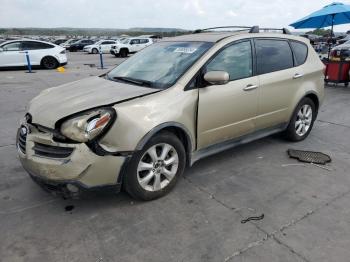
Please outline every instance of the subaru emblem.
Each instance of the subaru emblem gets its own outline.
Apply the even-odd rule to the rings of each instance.
[[[22,135],[26,135],[27,133],[27,128],[25,127],[21,127],[21,131],[20,131]]]

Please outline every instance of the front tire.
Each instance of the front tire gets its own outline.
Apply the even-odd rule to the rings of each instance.
[[[92,54],[98,54],[100,52],[95,48],[92,49]]]
[[[128,56],[128,50],[126,49],[121,49],[119,53],[120,53],[120,57],[124,58]]]
[[[178,179],[184,172],[186,160],[186,156],[184,147],[180,140],[174,135],[168,132],[163,132],[151,138],[149,142],[139,151],[134,154],[128,166],[127,172],[124,178],[124,186],[126,191],[134,198],[147,201],[159,198],[170,192],[175,185]]]
[[[58,61],[54,57],[48,56],[49,57],[44,57],[41,62],[42,67],[46,69],[54,69],[58,67],[59,65]]]
[[[304,140],[310,133],[313,127],[314,122],[316,119],[317,112],[315,104],[310,98],[306,97],[299,102],[294,112],[291,120],[285,132],[285,135],[288,140],[296,142]]]

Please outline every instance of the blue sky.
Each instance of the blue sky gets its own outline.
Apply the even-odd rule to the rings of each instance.
[[[275,0],[271,1],[255,0],[176,0],[169,1],[161,0],[134,0],[130,1],[124,0],[27,0],[0,0],[0,27],[73,27],[116,28],[145,27],[174,27],[188,29],[192,29],[224,25],[258,25],[268,27],[283,27],[332,2],[323,0]],[[350,30],[350,26],[336,26],[336,31]],[[350,4],[350,0],[342,2]]]

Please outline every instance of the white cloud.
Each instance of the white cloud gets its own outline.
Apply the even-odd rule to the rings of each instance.
[[[185,2],[184,6],[184,10],[188,11],[192,11],[194,13],[192,14],[201,15],[205,15],[206,13],[201,5],[200,0],[189,0]]]
[[[239,15],[238,14],[232,10],[230,10],[226,12],[227,15],[231,17],[235,17]]]
[[[99,27],[118,28],[141,27],[178,27],[186,29],[192,29],[226,25],[257,25],[269,27],[284,27],[291,23],[328,4],[330,0],[307,1],[303,0],[276,0],[272,1],[254,0],[178,0],[174,1],[162,0],[135,0],[131,1],[119,0],[73,0],[62,0],[58,1],[48,0],[0,0],[1,4],[0,13],[0,27]],[[349,25],[335,27],[339,30],[348,30]],[[350,0],[344,2],[350,4]]]

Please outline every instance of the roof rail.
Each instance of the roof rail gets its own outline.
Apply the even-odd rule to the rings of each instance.
[[[249,32],[250,33],[259,33],[259,26],[255,26],[251,27],[251,28]]]
[[[235,30],[238,31],[244,31],[249,30],[249,33],[259,33],[261,30],[266,31],[282,31],[284,35],[285,34],[291,34],[291,32],[286,28],[261,28],[258,26],[222,26],[220,27],[215,27],[202,29],[198,29],[193,32],[194,33],[199,33],[215,29],[231,29],[229,28],[238,29],[242,29],[240,30]]]
[[[291,34],[291,32],[286,28],[261,28],[257,27],[257,29],[260,33],[261,30],[266,31],[282,31],[283,34]]]
[[[231,29],[229,28],[236,29],[242,29],[240,30],[235,30],[238,31],[244,31],[249,30],[252,28],[249,26],[222,26],[218,27],[215,27],[202,29],[198,29],[193,32],[196,33],[200,33],[206,31],[217,29]]]

